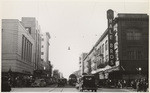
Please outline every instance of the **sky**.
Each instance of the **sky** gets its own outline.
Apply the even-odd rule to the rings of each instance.
[[[107,18],[106,13],[108,9],[113,9],[116,16],[119,13],[143,13],[148,14],[149,12],[149,0],[112,0],[99,0],[1,0],[1,13],[1,18],[4,19],[19,19],[21,22],[21,17],[35,17],[41,27],[41,32],[49,32],[51,37],[50,42],[49,55],[49,59],[53,65],[53,69],[57,69],[62,73],[64,77],[68,78],[70,74],[71,74],[75,71],[79,70],[79,56],[84,52],[89,52],[92,48],[96,42],[107,28]],[[68,47],[70,47],[70,50],[68,50]]]

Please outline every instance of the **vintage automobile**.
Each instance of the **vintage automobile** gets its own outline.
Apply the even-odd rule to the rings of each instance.
[[[44,79],[36,79],[32,85],[30,86],[35,87],[45,87],[46,85],[46,83]]]
[[[58,79],[58,87],[63,86],[65,86],[67,83],[67,79],[63,78],[59,78],[61,79]]]
[[[95,77],[92,75],[84,75],[80,78],[79,83],[80,81],[79,86],[79,90],[83,92],[85,90],[89,90],[87,91],[91,90],[92,92],[95,91],[96,93],[97,89],[97,85],[95,83]]]

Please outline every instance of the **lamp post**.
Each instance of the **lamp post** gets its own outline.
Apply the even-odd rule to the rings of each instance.
[[[139,74],[141,74],[142,67],[141,69],[140,67],[138,68]]]
[[[140,67],[135,69],[138,71],[138,74],[141,74],[142,68]]]

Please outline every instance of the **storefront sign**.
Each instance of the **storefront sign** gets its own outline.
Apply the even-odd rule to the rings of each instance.
[[[113,26],[113,22],[114,14],[113,10],[108,10],[107,12],[108,26],[108,38],[109,52],[109,65],[111,66],[115,66],[115,57],[114,44],[114,37]]]

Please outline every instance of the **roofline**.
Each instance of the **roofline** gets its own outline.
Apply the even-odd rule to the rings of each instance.
[[[105,31],[98,40],[95,44],[90,51],[83,60],[84,61],[91,53],[95,48],[104,38],[108,33],[108,29],[105,30]]]

